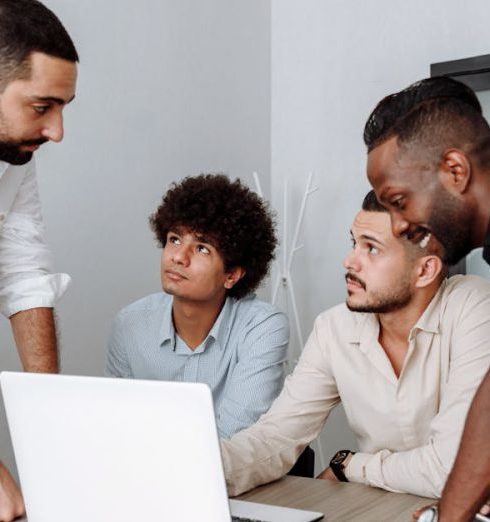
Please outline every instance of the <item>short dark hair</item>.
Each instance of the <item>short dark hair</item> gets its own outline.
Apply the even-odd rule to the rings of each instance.
[[[39,1],[35,0],[0,0],[0,93],[14,79],[29,77],[30,72],[29,59],[32,52],[39,52],[72,62],[79,62],[78,54],[71,38],[56,15]]]
[[[274,251],[277,244],[273,215],[265,201],[238,180],[232,181],[224,174],[202,174],[194,177],[187,177],[179,183],[174,183],[164,196],[157,210],[150,218],[150,224],[161,246],[165,246],[168,232],[174,228],[181,227],[210,238],[223,259],[226,271],[240,266],[245,270],[245,274],[227,293],[231,296],[240,298],[254,291],[268,273],[270,263],[274,256]]]
[[[413,84],[399,92],[389,95],[379,102],[367,120],[364,131],[364,141],[370,151],[396,135],[399,146],[410,143],[420,145],[427,149],[433,149],[433,160],[438,160],[441,153],[451,147],[459,148],[479,161],[480,165],[485,168],[490,167],[490,128],[482,114],[481,106],[474,92],[467,85],[447,77],[435,77],[422,80]]]
[[[370,190],[366,195],[362,203],[362,210],[372,212],[388,212],[388,209],[382,205],[378,200],[374,191],[375,190]]]

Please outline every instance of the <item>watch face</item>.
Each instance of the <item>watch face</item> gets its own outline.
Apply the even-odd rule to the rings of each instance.
[[[343,462],[346,458],[350,452],[349,450],[342,450],[337,452],[334,456],[331,461],[331,465],[337,465],[343,463]]]

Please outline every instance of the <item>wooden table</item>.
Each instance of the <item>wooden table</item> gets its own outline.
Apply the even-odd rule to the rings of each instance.
[[[288,476],[280,480],[264,486],[259,487],[238,497],[239,499],[304,509],[325,513],[325,522],[349,522],[353,521],[374,522],[411,522],[413,510],[435,501],[426,498],[405,494],[391,493],[380,489],[353,483],[345,483]]]
[[[267,485],[259,487],[236,498],[252,501],[322,512],[325,516],[325,522],[411,522],[413,510],[432,502],[434,500],[406,494],[398,494],[354,483],[344,483],[289,476]]]

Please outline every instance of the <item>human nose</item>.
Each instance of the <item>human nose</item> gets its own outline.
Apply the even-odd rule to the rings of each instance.
[[[355,271],[359,271],[360,267],[359,258],[354,247],[344,260],[343,264],[345,269]]]
[[[172,260],[177,264],[186,266],[189,264],[190,256],[190,251],[189,246],[183,245],[176,245],[172,252]]]
[[[57,143],[62,141],[64,134],[63,121],[63,117],[60,111],[59,113],[53,113],[50,117],[46,122],[44,128],[42,132],[43,137],[49,140]]]
[[[397,212],[391,211],[390,213],[391,221],[391,225],[392,231],[394,236],[399,237],[406,233],[409,230],[410,224],[401,214]]]

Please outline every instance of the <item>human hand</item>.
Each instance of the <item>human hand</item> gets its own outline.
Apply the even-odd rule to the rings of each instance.
[[[428,505],[421,508],[415,511],[412,516],[414,520],[418,520],[423,512],[429,508],[437,505],[437,503],[433,503],[433,504]],[[487,501],[482,507],[478,513],[487,517],[490,513],[490,499],[487,500]]]
[[[0,461],[0,522],[11,522],[17,518],[23,516],[25,513],[25,508],[21,492],[19,488],[5,466]]]
[[[485,504],[481,508],[479,513],[483,515],[488,517],[490,514],[490,499],[488,499]]]
[[[433,504],[429,504],[418,509],[412,514],[412,518],[414,521],[418,520],[423,512],[434,506],[437,506],[437,503],[431,503]]]
[[[320,479],[327,480],[338,481],[337,477],[335,475],[329,466],[324,471],[319,474],[317,478]]]

